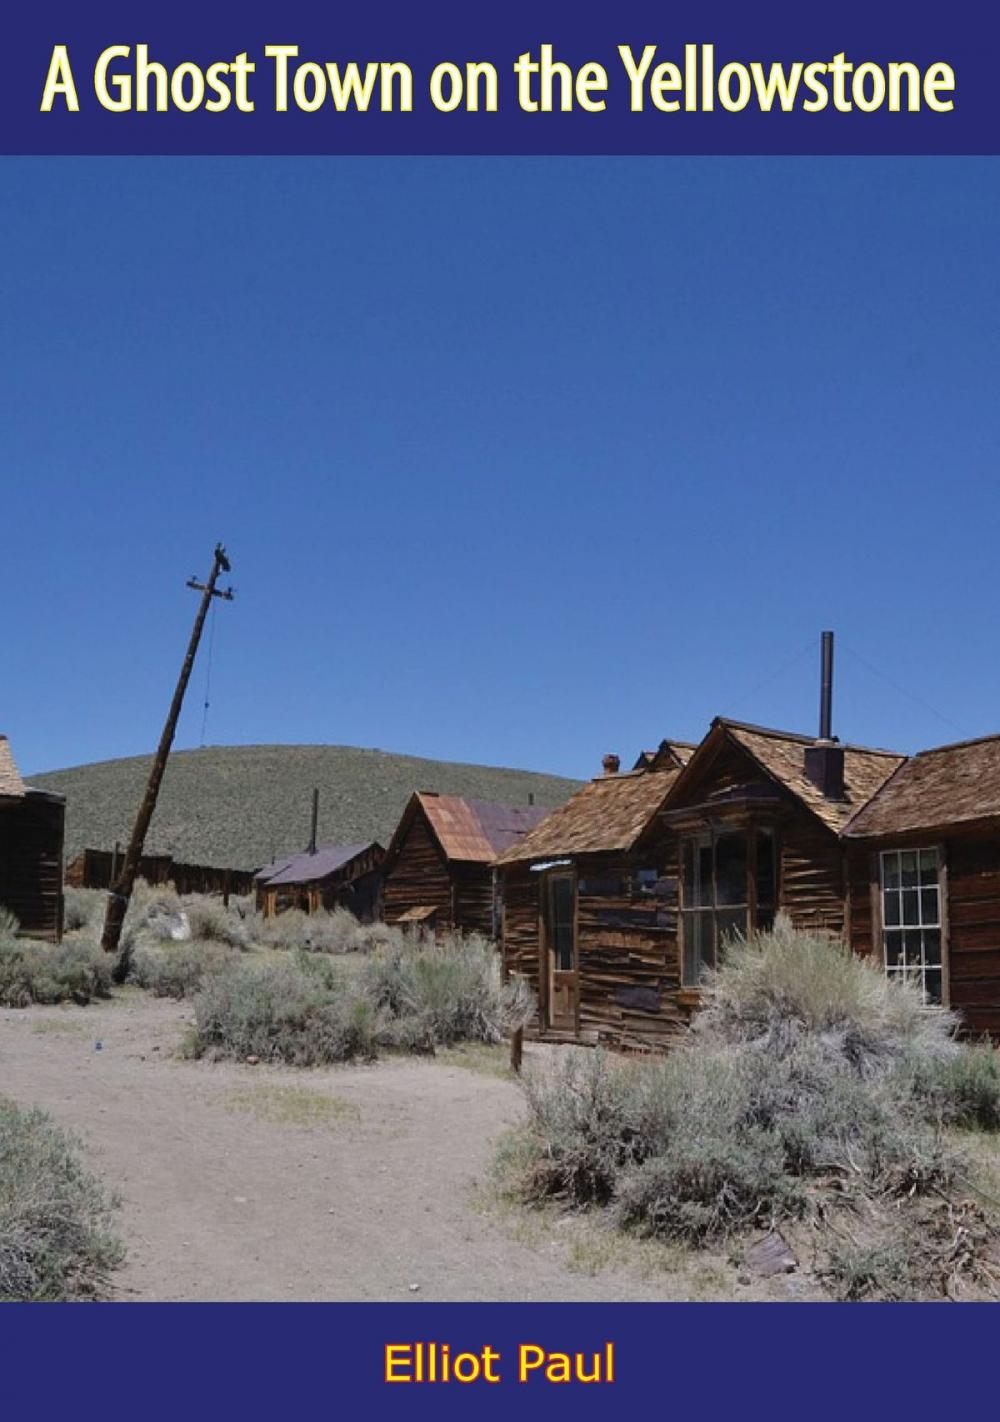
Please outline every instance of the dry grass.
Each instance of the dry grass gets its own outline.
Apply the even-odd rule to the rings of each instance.
[[[224,1099],[226,1106],[234,1110],[247,1113],[262,1121],[284,1125],[313,1127],[318,1126],[331,1127],[358,1123],[362,1116],[356,1105],[330,1093],[304,1086],[269,1083],[259,1083],[228,1092]]]

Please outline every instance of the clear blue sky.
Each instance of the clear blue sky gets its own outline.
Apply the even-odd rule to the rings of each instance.
[[[1000,160],[444,159],[410,160],[4,160],[0,166],[0,582],[3,612],[0,719],[26,772],[147,751],[155,744],[195,608],[185,578],[206,573],[217,538],[229,546],[238,600],[218,610],[207,743],[332,742],[586,776],[609,749],[627,758],[666,735],[697,739],[717,712],[810,732],[816,724],[818,632],[829,625],[839,634],[834,726],[843,738],[907,749],[1000,730],[998,539],[1000,528]],[[206,666],[196,670],[177,745],[200,744]]]

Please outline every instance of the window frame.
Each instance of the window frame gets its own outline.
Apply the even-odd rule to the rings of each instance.
[[[699,993],[702,975],[705,970],[704,957],[697,979],[691,982],[687,973],[687,956],[689,921],[694,915],[710,915],[712,928],[712,969],[718,966],[719,916],[743,913],[743,925],[738,931],[746,935],[756,927],[759,909],[758,838],[764,833],[771,839],[773,866],[773,903],[763,906],[776,913],[780,904],[781,884],[781,857],[778,825],[772,820],[750,820],[735,823],[730,821],[712,821],[686,827],[678,836],[678,966],[680,990],[685,993]],[[746,842],[746,900],[737,904],[718,904],[716,845],[720,836],[741,834]],[[712,904],[687,904],[686,852],[688,847],[704,848],[706,839],[712,846]]]
[[[938,932],[940,942],[941,1006],[948,1008],[951,1000],[948,907],[948,885],[946,847],[942,842],[922,842],[914,844],[888,844],[875,849],[872,854],[875,891],[875,921],[877,932],[877,949],[886,978],[904,977],[906,971],[889,967],[888,936],[908,932]],[[919,855],[931,852],[935,854],[937,863],[935,885],[938,897],[938,924],[924,924],[918,868],[917,896],[919,921],[915,924],[904,924],[901,911],[899,924],[886,923],[886,896],[885,867],[886,857],[911,853]],[[927,997],[925,984],[927,967],[922,943],[920,981],[921,990],[926,1005],[934,1005]]]

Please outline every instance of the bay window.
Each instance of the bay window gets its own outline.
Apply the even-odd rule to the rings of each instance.
[[[681,840],[682,883],[681,892],[682,985],[696,987],[706,972],[716,967],[728,939],[745,935],[757,928],[766,929],[773,923],[777,894],[777,861],[774,831],[768,827],[734,828],[713,826]]]

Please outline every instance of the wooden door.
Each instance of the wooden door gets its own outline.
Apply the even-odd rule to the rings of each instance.
[[[576,930],[576,880],[571,872],[548,875],[543,886],[543,926],[547,992],[545,1008],[547,1025],[553,1029],[575,1032],[577,1023],[577,953]]]

